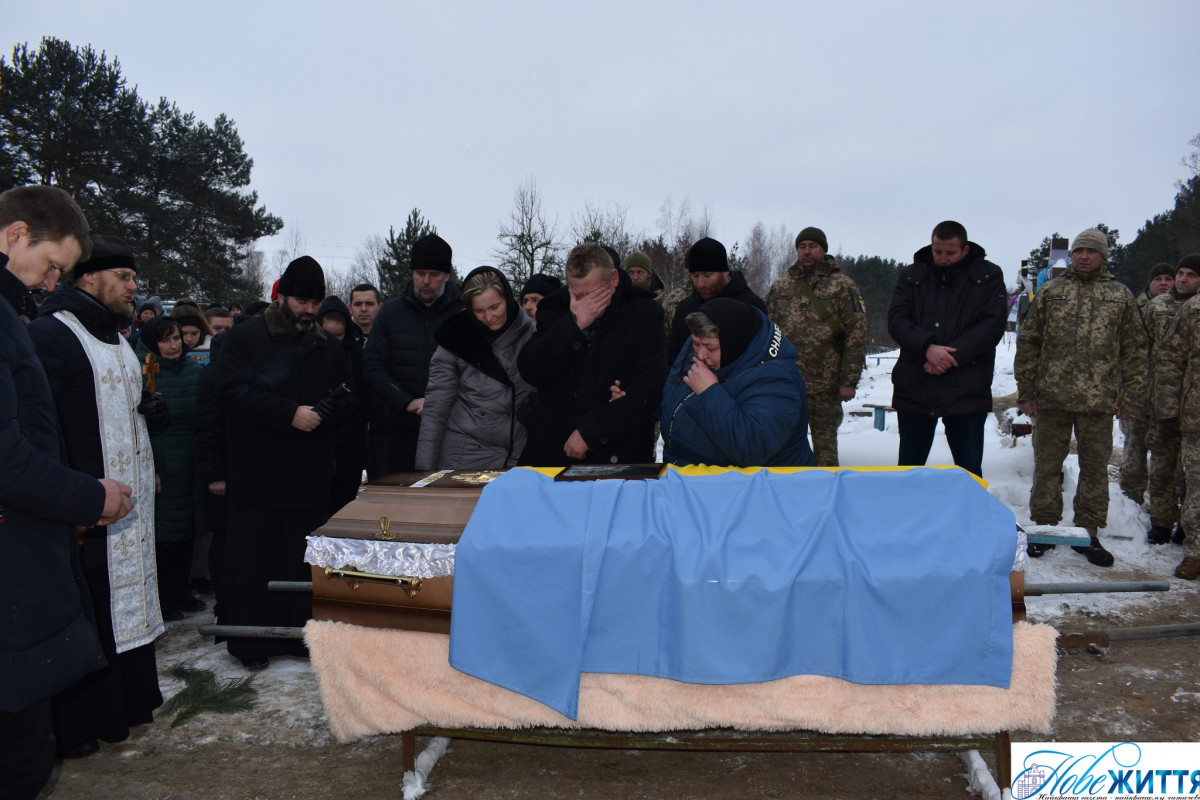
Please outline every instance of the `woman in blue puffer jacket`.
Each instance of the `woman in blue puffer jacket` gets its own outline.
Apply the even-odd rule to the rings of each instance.
[[[718,298],[708,302],[685,319],[692,335],[677,357],[669,373],[660,408],[661,431],[664,444],[663,460],[676,465],[703,464],[714,466],[816,466],[807,437],[808,418],[805,385],[795,362],[798,352],[764,312],[736,300]]]

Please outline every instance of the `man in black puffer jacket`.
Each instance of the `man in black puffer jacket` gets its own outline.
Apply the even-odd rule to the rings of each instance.
[[[369,477],[398,472],[412,472],[415,468],[415,456],[430,362],[437,345],[433,334],[444,320],[463,308],[458,285],[452,281],[452,248],[436,234],[428,234],[413,244],[410,259],[412,278],[399,297],[389,300],[378,313],[363,352],[363,366],[365,378],[373,393],[387,405],[389,415],[385,455],[373,457],[376,462],[369,465]],[[380,442],[375,441],[372,450],[381,450]]]
[[[893,373],[893,405],[897,412],[900,437],[898,465],[925,465],[939,416],[942,420],[955,464],[980,476],[984,442],[983,431],[986,415],[992,411],[991,387],[996,346],[1004,333],[1007,314],[1006,292],[1001,268],[985,260],[985,249],[968,240],[965,228],[955,221],[944,221],[932,231],[932,243],[914,254],[914,263],[900,272],[889,310],[888,331],[902,348]]]

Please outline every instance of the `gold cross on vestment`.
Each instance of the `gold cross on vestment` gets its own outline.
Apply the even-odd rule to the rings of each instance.
[[[125,455],[123,451],[119,450],[114,457],[109,459],[109,465],[121,473],[124,473],[133,463],[132,459]]]
[[[123,557],[127,557],[129,549],[136,546],[135,542],[129,538],[127,532],[123,532],[120,537],[114,545],[115,549],[119,549],[121,552]]]
[[[106,371],[104,376],[100,378],[100,382],[112,390],[116,390],[121,381],[120,375],[115,374],[110,366]]]
[[[144,359],[145,363],[141,368],[142,373],[147,376],[145,389],[150,393],[154,393],[156,389],[156,375],[160,370],[160,365],[154,362],[156,361],[154,354],[147,353]]]

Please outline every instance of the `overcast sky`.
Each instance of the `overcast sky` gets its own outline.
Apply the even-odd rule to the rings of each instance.
[[[409,210],[417,206],[452,246],[460,273],[489,262],[517,185],[532,176],[563,231],[585,204],[624,207],[631,227],[654,232],[665,199],[709,210],[717,237],[730,247],[761,220],[769,229],[820,226],[833,250],[908,260],[942,218],[958,219],[1013,281],[1021,259],[1055,230],[1068,237],[1103,220],[1128,243],[1148,218],[1171,207],[1190,139],[1200,132],[1200,2],[1185,0],[1126,2],[707,2],[321,2],[176,2],[13,0],[1,13],[6,57],[14,44],[51,35],[116,56],[127,79],[147,101],[164,96],[210,123],[221,112],[233,119],[255,164],[251,186],[269,211],[286,221],[285,233],[261,243],[269,259],[291,227],[300,230],[309,252],[328,267],[345,269],[367,236],[401,227]]]

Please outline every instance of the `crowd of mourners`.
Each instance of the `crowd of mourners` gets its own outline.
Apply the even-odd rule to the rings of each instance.
[[[220,623],[245,626],[303,626],[311,610],[304,594],[267,591],[268,580],[308,580],[304,538],[355,497],[364,478],[419,471],[657,462],[679,465],[836,467],[843,405],[855,397],[865,361],[865,307],[854,281],[841,271],[821,228],[804,227],[795,238],[796,262],[760,298],[731,266],[723,244],[703,237],[686,252],[687,285],[669,293],[648,255],[585,242],[569,252],[563,278],[537,273],[516,289],[499,269],[481,265],[456,282],[451,245],[433,233],[411,246],[411,280],[395,299],[361,283],[345,299],[327,295],[324,271],[309,255],[290,262],[267,300],[240,307],[178,299],[167,314],[155,299],[138,302],[138,257],[125,241],[93,231],[70,195],[51,187],[28,185],[0,197],[0,542],[0,789],[6,797],[35,797],[56,755],[79,758],[124,738],[162,703],[153,644],[166,623],[209,606]],[[1145,449],[1151,450],[1149,541],[1184,546],[1177,576],[1193,581],[1200,573],[1200,492],[1185,494],[1186,475],[1200,462],[1200,373],[1190,358],[1200,343],[1200,254],[1154,271],[1147,294],[1137,299],[1103,267],[1108,255],[1105,234],[1088,228],[1072,242],[1070,268],[1038,290],[1020,327],[1015,365],[1020,409],[1036,418],[1030,516],[1035,523],[1058,525],[1064,512],[1060,472],[1074,434],[1081,472],[1072,521],[1092,536],[1078,551],[1099,567],[1114,563],[1097,532],[1106,525],[1113,414],[1128,427],[1123,488],[1140,503],[1146,490]],[[955,464],[980,476],[996,348],[1006,328],[1009,307],[1002,272],[958,222],[944,221],[899,275],[888,313],[888,331],[900,346],[893,378],[901,466],[926,464],[940,419]],[[228,638],[227,650],[250,671],[266,668],[272,656],[305,653],[300,640],[250,637]]]

